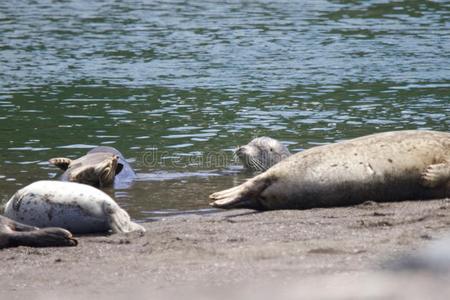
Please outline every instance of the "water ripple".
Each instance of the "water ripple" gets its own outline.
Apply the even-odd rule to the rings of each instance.
[[[0,144],[2,173],[0,180],[5,199],[21,186],[40,179],[56,178],[61,172],[47,163],[49,158],[57,156],[79,157],[95,146],[106,145],[118,147],[140,173],[161,172],[154,175],[165,179],[164,171],[171,180],[141,180],[131,189],[117,194],[120,201],[135,216],[146,217],[148,212],[175,208],[179,211],[207,206],[207,193],[240,182],[241,178],[231,153],[235,145],[243,145],[256,136],[271,136],[285,142],[294,153],[311,147],[375,132],[404,129],[430,129],[448,131],[450,127],[450,42],[448,26],[448,3],[444,1],[345,1],[341,0],[289,1],[149,1],[133,2],[72,0],[66,1],[41,0],[0,1]],[[230,176],[172,176],[172,173],[207,172],[217,170]],[[159,159],[148,162],[149,153]]]

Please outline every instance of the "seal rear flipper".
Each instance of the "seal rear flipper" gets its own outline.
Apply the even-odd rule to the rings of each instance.
[[[122,209],[116,204],[105,203],[104,209],[108,216],[108,224],[111,229],[112,233],[127,233],[135,231],[145,232],[146,230],[144,227],[138,224],[131,221],[130,217],[126,211]]]
[[[6,221],[11,229],[18,232],[27,232],[32,231],[40,229],[39,228],[14,221],[14,220],[5,217],[1,217],[7,220]]]
[[[119,157],[115,155],[113,155],[97,165],[94,170],[98,177],[100,187],[107,187],[111,186],[114,182],[114,178],[119,172],[120,174],[121,169],[117,172],[118,165],[118,161]]]
[[[78,241],[72,237],[72,234],[68,231],[64,229],[54,227],[56,228],[50,228],[36,229],[31,231],[27,231],[21,232],[14,231],[10,233],[9,242],[9,246],[20,246],[43,247],[52,247],[75,246],[78,244]]]
[[[51,158],[49,161],[49,163],[54,165],[61,169],[61,170],[66,171],[71,163],[72,161],[71,159],[63,157],[60,157],[56,158]]]
[[[219,208],[235,208],[240,207],[253,208],[260,209],[260,205],[258,199],[262,192],[271,184],[272,180],[264,173],[257,176],[238,186],[225,190],[211,194],[209,198],[214,201],[210,203],[211,206]]]
[[[447,160],[443,163],[429,165],[426,169],[422,174],[422,183],[424,186],[432,188],[445,185],[446,184],[450,184],[450,161]]]

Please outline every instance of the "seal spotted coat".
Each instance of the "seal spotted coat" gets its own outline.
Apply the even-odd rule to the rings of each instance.
[[[128,213],[124,210],[109,196],[100,190],[88,185],[77,183],[45,180],[32,183],[16,192],[10,200],[6,203],[4,215],[14,220],[31,226],[42,227],[60,227],[75,233],[125,232],[138,231],[146,231],[142,226],[131,221]]]

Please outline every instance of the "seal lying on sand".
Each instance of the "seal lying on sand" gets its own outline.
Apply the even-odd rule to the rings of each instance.
[[[54,165],[65,171],[61,177],[62,180],[67,181],[83,183],[91,185],[99,188],[108,187],[113,185],[116,187],[122,187],[133,180],[136,176],[136,174],[120,152],[116,149],[111,147],[101,146],[91,150],[85,155],[75,160],[63,157],[49,159],[49,162]]]
[[[0,216],[0,249],[8,247],[24,246],[43,247],[70,246],[77,246],[77,241],[72,236],[70,232],[61,228],[47,228],[41,229],[16,222],[3,216]]]
[[[400,131],[376,134],[333,144],[315,147],[288,157],[265,172],[236,187],[212,194],[210,198],[215,201],[210,205],[221,208],[246,207],[264,210],[269,209],[303,209],[315,207],[346,206],[361,203],[368,200],[377,201],[393,201],[427,199],[447,197],[450,195],[450,133],[427,131]]]
[[[257,171],[262,172],[268,169],[275,164],[291,155],[287,147],[278,141],[269,137],[259,137],[254,139],[246,145],[237,148],[234,153],[239,159],[247,170],[252,171]]]
[[[40,227],[61,227],[75,233],[92,233],[112,231],[114,233],[118,232],[145,231],[143,227],[131,221],[127,212],[120,208],[118,204],[110,197],[102,191],[88,185],[68,182],[52,181],[38,181],[27,186],[17,191],[9,201],[5,204],[5,216],[28,225]]]

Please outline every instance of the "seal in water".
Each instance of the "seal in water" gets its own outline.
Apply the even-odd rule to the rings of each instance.
[[[60,228],[47,228],[41,229],[16,222],[3,216],[0,216],[0,249],[8,247],[24,246],[41,247],[76,246],[78,243],[76,239],[72,238],[72,234],[67,230]]]
[[[4,215],[14,220],[31,226],[42,227],[61,227],[75,233],[93,233],[106,232],[110,231],[114,233],[122,232],[141,231],[146,231],[143,227],[131,221],[127,212],[119,207],[119,206],[112,198],[102,191],[90,186],[83,184],[69,182],[53,181],[46,180],[33,183],[17,191],[10,200],[6,203]]]
[[[450,133],[431,131],[398,131],[375,134],[337,143],[317,147],[292,155],[261,174],[236,187],[215,193],[210,196],[212,206],[221,208],[248,207],[262,210],[277,209],[305,209],[315,207],[326,207],[358,204],[368,200],[383,202],[440,198],[450,196]]]
[[[254,139],[246,145],[237,148],[234,153],[239,159],[242,163],[245,168],[250,171],[257,171],[261,172],[265,171],[280,161],[290,156],[291,154],[285,145],[276,140],[269,137],[259,137]]]
[[[77,159],[73,160],[63,157],[49,159],[49,162],[54,165],[65,171],[61,177],[61,180],[88,184],[100,188],[112,186],[119,188],[126,187],[136,176],[136,174],[120,152],[116,149],[112,147],[101,146],[91,150],[85,155]]]

